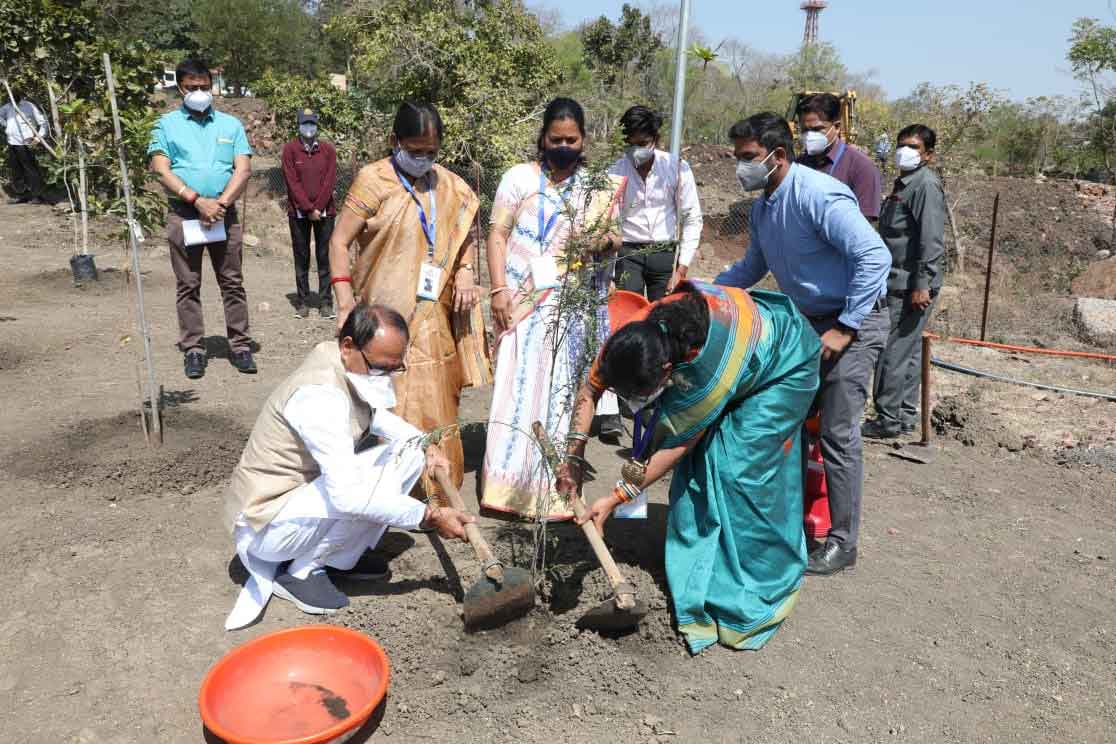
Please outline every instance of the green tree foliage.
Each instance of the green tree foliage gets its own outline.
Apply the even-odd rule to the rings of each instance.
[[[1116,27],[1102,25],[1096,18],[1079,18],[1073,25],[1070,40],[1070,47],[1067,56],[1076,77],[1086,85],[1093,109],[1089,125],[1093,133],[1092,146],[1101,156],[1110,176],[1116,176],[1116,165],[1113,158],[1113,152],[1116,145],[1116,117],[1111,115],[1113,89],[1106,77],[1116,71]]]
[[[537,20],[514,0],[478,0],[466,7],[451,0],[374,0],[357,5],[330,23],[329,30],[353,47],[353,80],[372,113],[364,142],[371,147],[380,147],[388,134],[392,114],[403,99],[427,100],[437,106],[446,125],[442,159],[465,170],[477,165],[498,171],[523,158],[534,141],[541,105],[554,94],[559,71]]]
[[[652,70],[657,53],[663,46],[661,38],[653,32],[650,19],[637,8],[626,4],[622,6],[620,21],[614,25],[605,15],[583,27],[580,33],[585,64],[589,69],[594,71],[605,86],[616,86],[621,96],[630,87],[632,79],[642,77]]]
[[[196,32],[191,7],[191,0],[113,0],[84,0],[85,4],[90,8],[101,32],[107,37],[121,40],[142,39],[153,49],[172,61],[197,52]]]
[[[793,92],[819,92],[840,90],[847,82],[849,74],[835,47],[827,43],[818,43],[802,46],[791,62],[787,72]]]
[[[225,80],[235,92],[242,93],[270,68],[309,77],[315,76],[321,66],[323,51],[318,28],[312,17],[305,13],[299,0],[194,0],[191,7],[195,31],[194,36],[200,51],[211,65],[223,67]]]
[[[85,144],[92,205],[97,211],[124,213],[102,55],[108,52],[113,62],[118,105],[123,123],[130,178],[136,192],[138,214],[142,224],[152,225],[161,208],[161,196],[139,188],[146,181],[146,142],[156,118],[148,100],[155,77],[152,52],[142,40],[125,43],[100,32],[97,8],[91,4],[66,5],[48,0],[5,0],[0,7],[0,68],[9,72],[9,82],[22,88],[49,113],[49,83],[58,101],[63,131],[50,133],[61,159],[44,161],[53,186],[73,186],[69,176],[76,163],[76,140],[79,136]]]
[[[297,110],[308,107],[318,113],[320,134],[331,141],[344,153],[351,153],[360,145],[359,134],[363,128],[366,115],[361,97],[335,88],[326,78],[310,79],[297,76],[269,72],[253,83],[253,92],[267,101],[270,110],[279,124],[289,130],[294,137]]]

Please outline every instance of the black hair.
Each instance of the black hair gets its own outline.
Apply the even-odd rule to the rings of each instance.
[[[586,135],[585,115],[582,106],[574,99],[563,97],[559,97],[550,101],[544,110],[542,124],[537,140],[537,147],[540,159],[545,158],[545,150],[544,139],[549,128],[555,121],[566,120],[573,120],[577,125],[581,135],[584,139]]]
[[[626,138],[638,134],[647,134],[657,139],[663,123],[662,115],[642,105],[635,105],[627,110],[620,119],[620,124]]]
[[[727,136],[731,139],[738,139],[757,142],[770,153],[779,147],[783,147],[786,152],[787,159],[793,160],[795,156],[794,139],[789,125],[783,117],[773,112],[760,112],[736,123],[730,128]]]
[[[838,97],[830,93],[818,93],[805,97],[800,101],[796,111],[796,116],[801,117],[808,113],[814,113],[827,122],[840,123],[840,101]]]
[[[675,366],[685,362],[692,351],[703,346],[708,336],[710,321],[708,305],[704,297],[696,288],[687,285],[678,291],[686,294],[683,298],[655,306],[646,320],[629,322],[607,341],[601,356],[600,373],[605,385],[623,394],[637,394],[649,392],[661,379],[663,365],[668,362]]]
[[[922,142],[926,151],[934,151],[936,144],[936,134],[934,130],[927,126],[920,124],[912,124],[902,129],[899,133],[897,139],[897,143],[909,137],[918,137]]]
[[[396,113],[393,123],[393,133],[397,140],[421,136],[430,130],[434,130],[440,142],[444,136],[443,123],[437,110],[432,104],[407,100],[402,103]]]
[[[345,321],[339,333],[339,340],[349,336],[358,348],[362,348],[371,341],[382,326],[393,328],[403,334],[404,338],[409,341],[409,330],[406,321],[400,313],[385,305],[360,302],[351,311]]]
[[[181,84],[185,76],[206,77],[212,84],[212,74],[208,65],[199,59],[195,58],[186,58],[178,64],[175,71],[176,83]]]

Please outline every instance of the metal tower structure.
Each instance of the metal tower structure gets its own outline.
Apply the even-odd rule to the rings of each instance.
[[[817,42],[819,33],[819,20],[821,12],[828,6],[827,0],[804,0],[801,4],[800,8],[806,13],[806,19],[802,45],[806,46],[811,45]]]

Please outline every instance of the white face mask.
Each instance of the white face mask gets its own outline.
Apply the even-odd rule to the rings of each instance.
[[[627,155],[635,167],[640,167],[653,160],[655,153],[654,147],[644,147],[630,146],[625,149]]]
[[[213,97],[209,91],[199,90],[188,92],[184,97],[184,103],[187,108],[195,112],[200,113],[204,112],[209,109],[212,103]]]
[[[628,406],[633,413],[643,410],[651,405],[663,394],[666,389],[665,383],[654,392],[646,396],[633,396],[627,397],[619,396]]]
[[[299,130],[300,136],[307,141],[312,141],[317,137],[318,129],[317,124],[306,124],[300,125]]]
[[[808,131],[803,134],[802,140],[803,148],[807,155],[812,156],[820,155],[830,147],[829,134],[833,129],[832,125],[830,129],[825,132]]]
[[[359,396],[373,408],[393,408],[396,404],[396,398],[392,381],[390,376],[382,370],[371,370],[369,374],[362,374],[351,372],[346,372],[346,377],[350,380]]]
[[[757,191],[764,188],[770,175],[778,168],[773,168],[769,171],[765,166],[767,160],[773,156],[774,150],[761,162],[749,161],[739,161],[736,168],[736,175],[743,189],[747,192]]]
[[[900,171],[912,171],[918,169],[922,164],[921,155],[917,149],[907,146],[901,146],[896,151],[896,164]]]

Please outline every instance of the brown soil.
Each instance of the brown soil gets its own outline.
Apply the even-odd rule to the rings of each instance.
[[[548,566],[538,610],[500,630],[465,634],[457,597],[479,574],[467,545],[445,544],[446,563],[426,536],[391,532],[383,546],[395,576],[382,584],[345,584],[353,604],[330,621],[363,629],[382,643],[394,668],[388,701],[358,741],[781,742],[806,739],[843,742],[1110,741],[1116,718],[1111,698],[1116,640],[1111,497],[1116,479],[1106,454],[1116,445],[1116,404],[1066,397],[934,372],[941,430],[935,463],[919,466],[891,457],[888,446],[868,446],[860,564],[854,573],[808,581],[797,609],[764,651],[752,654],[713,648],[691,659],[673,630],[661,563],[667,484],[655,486],[647,522],[610,522],[605,538],[651,611],[639,632],[609,638],[574,629],[576,618],[608,594],[580,534],[568,525],[551,525]],[[249,214],[262,245],[246,254],[245,271],[261,373],[246,377],[215,357],[202,381],[185,381],[174,343],[173,281],[165,248],[152,238],[143,260],[157,376],[170,398],[163,450],[145,448],[137,423],[138,345],[125,290],[110,273],[107,287],[68,287],[69,224],[44,207],[0,207],[0,240],[10,269],[0,276],[0,466],[7,486],[0,494],[6,528],[0,574],[9,598],[0,614],[0,742],[202,742],[195,695],[205,670],[233,646],[265,632],[314,621],[278,599],[254,628],[230,635],[220,629],[244,578],[219,517],[228,475],[266,394],[332,329],[329,321],[293,319],[285,297],[292,282],[281,208],[258,203]],[[942,344],[935,354],[962,364],[1054,383],[1116,391],[1116,367],[1078,361],[1026,359]],[[482,518],[482,528],[505,558],[524,566],[531,544],[528,528]],[[219,298],[207,271],[203,295],[211,335],[221,331]],[[484,419],[490,390],[466,391],[462,418]],[[621,464],[614,449],[593,442],[588,457],[606,474]],[[118,241],[96,246],[101,270],[125,265]],[[1033,435],[1030,446],[1018,448],[1002,432]],[[586,490],[590,500],[604,491],[604,476]],[[467,478],[464,497],[475,505],[474,478]]]

